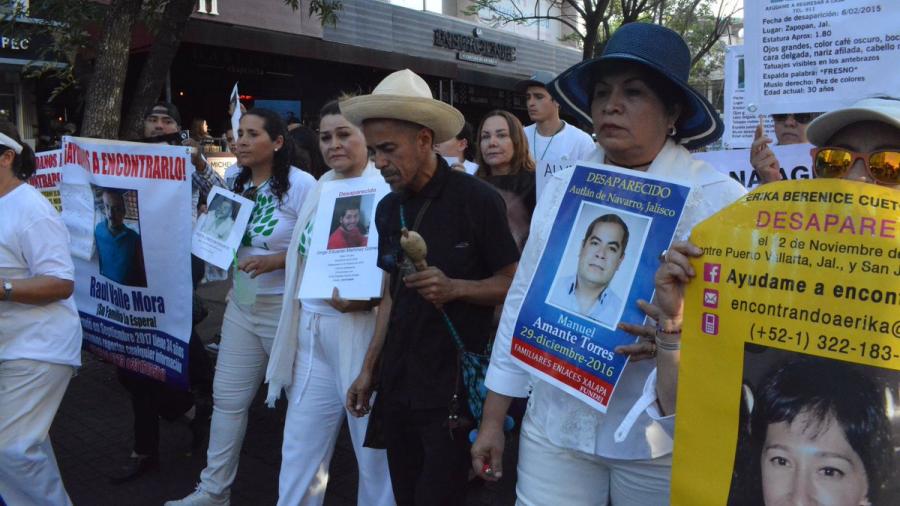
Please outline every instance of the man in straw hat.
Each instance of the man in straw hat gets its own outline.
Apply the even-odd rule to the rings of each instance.
[[[357,416],[367,415],[373,386],[378,383],[378,394],[366,441],[374,443],[377,436],[386,448],[395,497],[399,505],[452,505],[464,503],[469,458],[467,433],[474,425],[466,407],[466,395],[459,369],[454,333],[471,353],[484,353],[492,330],[493,307],[502,303],[518,262],[518,250],[507,225],[505,204],[499,194],[480,180],[450,169],[445,160],[433,151],[433,145],[453,138],[465,123],[460,111],[433,98],[426,81],[407,69],[390,74],[370,94],[341,101],[340,110],[348,120],[361,125],[376,166],[393,191],[378,204],[375,220],[379,238],[379,266],[387,273],[388,287],[379,310],[375,333],[359,376],[348,391],[347,409]],[[427,243],[427,267],[417,272],[399,245],[402,228],[418,231]]]

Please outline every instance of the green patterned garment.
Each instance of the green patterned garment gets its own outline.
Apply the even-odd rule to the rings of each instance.
[[[242,246],[254,246],[264,249],[270,249],[265,238],[271,236],[279,220],[274,215],[278,202],[275,196],[267,192],[260,191],[256,196],[255,204],[246,230],[242,240]]]
[[[311,243],[314,217],[309,220],[305,228],[301,234],[298,243],[298,252],[300,256],[304,258],[308,256],[309,250]]]

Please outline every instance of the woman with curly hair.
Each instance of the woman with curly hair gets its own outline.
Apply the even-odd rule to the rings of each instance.
[[[240,452],[247,425],[248,409],[263,379],[279,319],[285,283],[285,259],[292,232],[305,199],[315,185],[313,177],[290,164],[293,146],[283,119],[276,113],[266,109],[255,108],[246,112],[241,118],[236,145],[236,154],[240,171],[234,183],[234,191],[255,202],[254,208],[237,255],[236,282],[256,287],[254,300],[250,302],[242,296],[239,302],[232,292],[225,312],[213,389],[213,407],[207,463],[195,492],[179,501],[169,501],[166,505],[229,505],[230,487],[236,474]]]

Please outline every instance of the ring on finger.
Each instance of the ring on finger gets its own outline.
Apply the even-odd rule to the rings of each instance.
[[[668,249],[666,249],[662,251],[658,258],[660,262],[668,262]]]

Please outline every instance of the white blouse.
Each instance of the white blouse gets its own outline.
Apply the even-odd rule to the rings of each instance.
[[[511,341],[517,317],[531,278],[544,248],[573,170],[569,169],[555,174],[549,179],[533,215],[529,239],[525,247],[505,303],[485,383],[490,390],[507,396],[526,397],[530,383],[534,386],[528,406],[529,416],[556,446],[608,458],[634,460],[656,458],[671,453],[673,447],[674,415],[662,417],[656,408],[655,360],[631,362],[625,367],[605,414],[520,368],[510,355]],[[688,151],[669,140],[647,170],[648,174],[666,176],[691,185],[693,189],[676,230],[676,240],[685,240],[695,225],[742,196],[746,191],[740,184],[703,162],[693,159]],[[600,147],[585,161],[603,164],[604,153]]]

